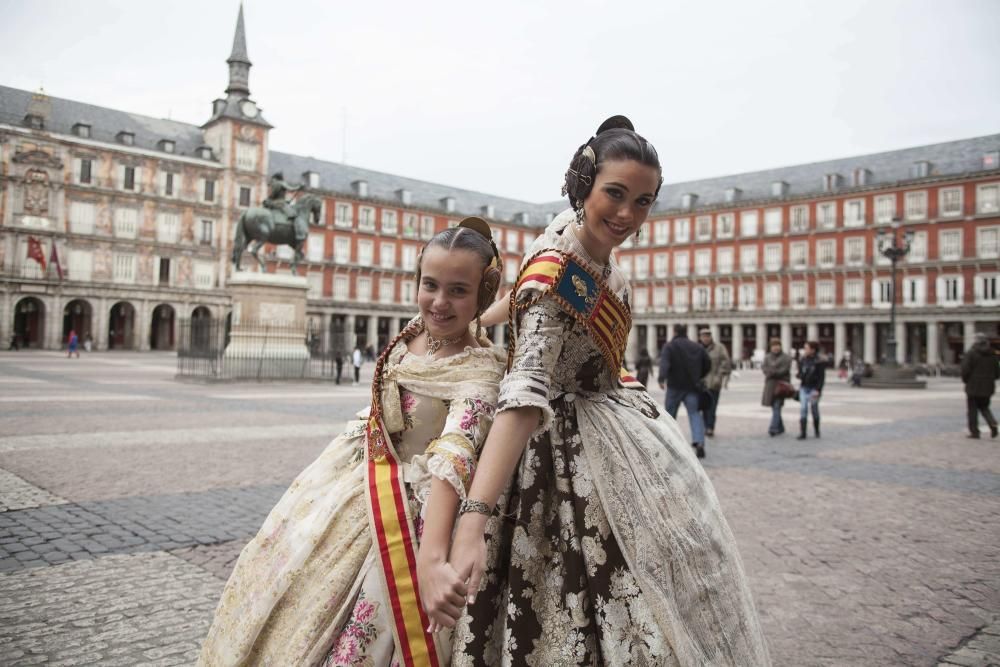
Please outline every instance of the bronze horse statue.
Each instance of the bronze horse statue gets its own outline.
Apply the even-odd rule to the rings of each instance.
[[[240,271],[242,254],[250,244],[255,243],[249,253],[258,261],[262,273],[266,270],[265,262],[259,255],[260,248],[266,243],[289,245],[295,251],[291,264],[291,273],[296,276],[298,263],[305,257],[302,251],[310,224],[319,225],[321,221],[322,200],[315,195],[305,194],[294,201],[291,205],[295,212],[294,219],[288,220],[275,209],[256,207],[250,208],[241,214],[235,229],[232,260],[236,271]],[[280,216],[276,221],[276,213]]]

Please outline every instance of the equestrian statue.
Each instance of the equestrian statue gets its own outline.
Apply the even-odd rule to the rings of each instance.
[[[241,258],[248,245],[254,243],[250,253],[258,262],[262,272],[266,271],[266,265],[259,252],[264,243],[290,246],[295,253],[291,263],[291,273],[296,276],[298,263],[305,258],[302,249],[306,240],[310,224],[321,225],[322,200],[313,194],[304,194],[291,203],[285,198],[287,193],[301,190],[302,186],[289,185],[280,171],[271,176],[269,184],[269,197],[262,202],[263,206],[250,208],[241,214],[235,230],[232,260],[236,271],[241,271]]]

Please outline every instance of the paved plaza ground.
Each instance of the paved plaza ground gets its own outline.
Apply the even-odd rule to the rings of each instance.
[[[192,665],[225,580],[239,552],[289,482],[337,433],[343,422],[367,402],[367,388],[314,383],[200,384],[174,381],[175,357],[156,353],[97,353],[70,360],[56,352],[0,352],[0,665]],[[935,379],[921,392],[853,390],[831,376],[823,400],[823,439],[794,440],[798,403],[785,406],[786,435],[771,439],[766,432],[769,411],[759,406],[760,372],[746,370],[723,395],[716,437],[709,441],[706,466],[739,541],[775,665],[1000,665],[1000,440],[964,438],[964,395],[957,379]]]

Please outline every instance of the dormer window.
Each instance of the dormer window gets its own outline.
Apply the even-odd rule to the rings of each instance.
[[[789,188],[789,184],[784,181],[774,181],[771,185],[771,196],[778,198],[784,197],[788,194]]]
[[[72,130],[73,134],[81,138],[91,138],[91,125],[84,123],[77,123],[73,125]]]
[[[315,189],[320,187],[320,175],[316,172],[310,170],[305,172],[302,174],[303,180],[307,186],[307,187]]]
[[[984,154],[982,160],[982,168],[985,170],[992,170],[1000,167],[1000,151],[992,151]]]
[[[357,180],[351,183],[353,189],[355,193],[358,197],[368,197],[369,193],[369,183],[365,180]]]
[[[726,188],[725,195],[725,201],[731,203],[739,200],[742,194],[742,190],[738,188],[734,187]]]
[[[169,153],[175,153],[175,142],[171,140],[162,139],[157,144],[159,149],[164,152]]]
[[[455,211],[455,197],[447,196],[440,199],[441,206],[445,211],[450,213]]]
[[[213,152],[211,148],[207,146],[201,146],[197,149],[196,153],[199,158],[207,160],[213,160]]]
[[[412,194],[409,190],[405,189],[399,189],[395,191],[400,202],[405,205],[410,205],[412,202]]]
[[[823,184],[825,192],[834,192],[841,188],[842,178],[840,174],[836,173],[829,173],[824,176]]]
[[[134,133],[125,131],[121,131],[116,135],[116,139],[123,145],[129,146],[133,146],[135,137]]]
[[[33,129],[40,130],[44,129],[44,119],[41,115],[29,114],[25,116],[24,123],[26,127]]]
[[[691,210],[697,205],[698,195],[693,193],[687,193],[682,195],[682,208],[686,210]]]
[[[488,204],[480,207],[480,214],[485,217],[491,219],[495,217],[495,208],[493,204]]]
[[[910,178],[925,178],[930,176],[931,166],[930,162],[922,160],[923,161],[918,161],[912,164],[910,168]]]
[[[515,218],[518,223],[525,226],[529,225],[530,217],[529,213],[525,212],[519,212]]]
[[[865,168],[855,168],[852,173],[852,183],[854,187],[866,186],[871,183],[871,172]]]

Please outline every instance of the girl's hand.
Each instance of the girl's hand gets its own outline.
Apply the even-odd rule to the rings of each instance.
[[[467,597],[466,602],[470,604],[474,603],[485,571],[487,555],[484,533],[486,517],[474,514],[468,514],[460,518],[459,525],[452,546],[449,558],[450,563],[460,580],[467,583]]]
[[[444,627],[452,628],[461,616],[466,602],[467,587],[449,563],[441,559],[421,559],[418,550],[417,573],[422,603],[430,619],[430,625],[427,629],[428,633],[436,632]]]

